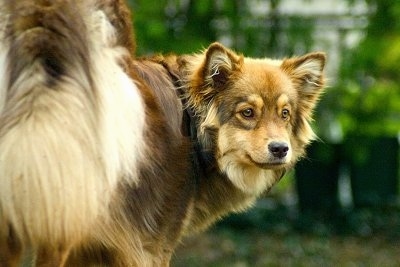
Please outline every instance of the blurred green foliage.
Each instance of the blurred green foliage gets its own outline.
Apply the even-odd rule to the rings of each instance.
[[[274,57],[290,55],[294,53],[299,54],[309,50],[313,43],[312,33],[313,27],[313,20],[299,16],[282,16],[278,11],[280,0],[264,1],[224,0],[161,0],[157,1],[135,0],[129,0],[130,5],[134,11],[134,22],[138,47],[138,54],[159,53],[190,53],[197,52],[217,40],[222,42],[226,45],[249,56],[269,56]],[[259,6],[269,10],[267,15],[254,9],[255,2]]]
[[[201,49],[216,39],[215,29],[211,26],[217,11],[214,0],[195,1],[163,0],[154,1],[138,0],[129,1],[134,12],[134,24],[138,50],[138,54],[159,53],[166,53],[170,52],[181,53],[192,53]]]
[[[138,55],[173,52],[177,54],[198,52],[216,40],[248,56],[259,57],[281,57],[309,52],[315,44],[314,28],[321,20],[318,14],[309,15],[283,14],[280,8],[283,0],[260,0],[256,1],[234,0],[160,0],[156,1],[140,0],[128,0],[134,12],[134,22],[138,51]],[[356,47],[340,51],[337,61],[341,62],[338,77],[329,77],[333,86],[324,97],[317,112],[317,121],[320,126],[319,133],[323,139],[326,129],[331,130],[327,125],[337,122],[342,136],[358,134],[378,136],[382,135],[395,136],[400,130],[400,25],[400,2],[388,0],[366,0],[368,7],[368,25],[365,30],[364,37]],[[355,5],[362,0],[348,0],[346,4]],[[299,1],[299,6],[310,1]]]
[[[372,8],[369,17],[369,24],[366,30],[364,38],[358,46],[348,51],[343,51],[343,55],[339,82],[337,86],[341,99],[337,108],[339,118],[346,134],[353,135],[386,136],[396,136],[400,130],[400,24],[399,20],[400,10],[400,2],[385,0],[368,0],[369,4]]]

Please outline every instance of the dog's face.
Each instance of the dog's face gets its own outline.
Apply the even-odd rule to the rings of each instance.
[[[304,147],[313,137],[313,133],[309,125],[311,114],[323,86],[323,77],[322,73],[325,61],[325,55],[321,53],[308,54],[302,57],[281,60],[259,59],[244,58],[218,44],[213,44],[206,50],[201,67],[196,70],[190,80],[189,93],[191,103],[201,117],[199,136],[204,146],[214,149],[219,168],[234,184],[245,192],[254,193],[260,193],[277,181],[284,170],[292,166],[304,152]]]

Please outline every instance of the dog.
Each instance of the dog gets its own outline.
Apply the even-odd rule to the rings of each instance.
[[[306,146],[316,137],[310,126],[313,110],[321,95],[325,84],[324,71],[326,56],[323,52],[310,53],[300,57],[294,57],[281,60],[249,58],[238,54],[218,43],[213,43],[202,53],[193,55],[158,57],[154,60],[165,66],[177,82],[176,88],[182,88],[185,106],[191,115],[192,131],[196,145],[194,149],[197,153],[196,164],[200,166],[198,189],[191,220],[190,231],[203,230],[229,212],[240,212],[253,205],[257,197],[270,190],[295,163],[304,156]]]
[[[173,251],[183,237],[202,230],[229,213],[242,211],[250,207],[262,193],[268,191],[304,153],[304,149],[314,136],[309,124],[313,110],[324,87],[325,54],[316,53],[280,60],[246,58],[215,42],[200,54],[160,56],[142,59],[134,57],[135,45],[130,12],[124,0],[93,0],[81,1],[59,0],[3,0],[0,4],[0,15],[4,18],[0,23],[0,70],[2,78],[0,92],[0,265],[5,266],[19,266],[25,257],[33,254],[35,266],[168,266]]]

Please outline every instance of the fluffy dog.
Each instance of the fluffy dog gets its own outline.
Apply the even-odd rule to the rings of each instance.
[[[246,58],[216,43],[200,54],[136,59],[132,57],[135,47],[128,9],[122,0],[96,0],[80,1],[58,0],[1,0],[0,6],[0,66],[1,80],[0,93],[0,265],[5,266],[19,266],[23,255],[33,253],[37,266],[168,266],[173,250],[183,236],[203,229],[228,213],[241,211],[249,207],[260,194],[270,189],[301,156],[313,136],[309,123],[312,111],[323,88],[324,53],[317,53],[281,60]]]
[[[270,189],[304,154],[306,145],[315,137],[309,123],[312,119],[312,112],[321,94],[324,84],[323,70],[326,58],[324,53],[318,52],[281,60],[247,58],[234,52],[218,43],[213,43],[203,53],[194,55],[158,57],[152,59],[166,67],[175,81],[176,87],[181,88],[181,94],[190,118],[190,134],[195,143],[194,150],[196,155],[193,169],[197,171],[197,192],[191,217],[190,231],[202,230],[221,217],[230,212],[242,211],[253,204],[257,196]]]

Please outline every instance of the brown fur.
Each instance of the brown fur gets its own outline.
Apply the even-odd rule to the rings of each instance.
[[[18,266],[23,254],[34,252],[37,266],[167,266],[174,249],[182,237],[205,228],[225,215],[247,209],[261,193],[269,190],[304,153],[304,148],[313,137],[309,123],[314,106],[323,87],[323,71],[325,55],[318,53],[278,61],[246,58],[218,44],[213,44],[201,54],[137,59],[131,58],[135,48],[128,9],[122,0],[54,1],[8,0],[0,4],[0,15],[7,18],[0,26],[0,57],[6,58],[7,65],[0,66],[1,74],[8,79],[0,87],[0,163],[0,206],[0,266]],[[272,152],[270,144],[286,144],[288,149]]]
[[[245,58],[215,42],[201,54],[178,57],[172,56],[155,59],[169,69],[173,76],[178,77],[187,99],[188,106],[197,117],[197,138],[202,152],[214,154],[214,159],[202,173],[199,182],[190,227],[190,232],[207,228],[210,224],[230,212],[242,211],[253,204],[257,196],[268,190],[303,156],[305,147],[315,136],[309,124],[313,109],[318,100],[324,85],[323,70],[326,56],[322,53],[311,53],[304,56],[280,60]],[[269,145],[275,142],[288,144],[287,156],[282,159],[276,159],[269,150]],[[250,108],[254,112],[251,118],[244,117],[243,112]]]

